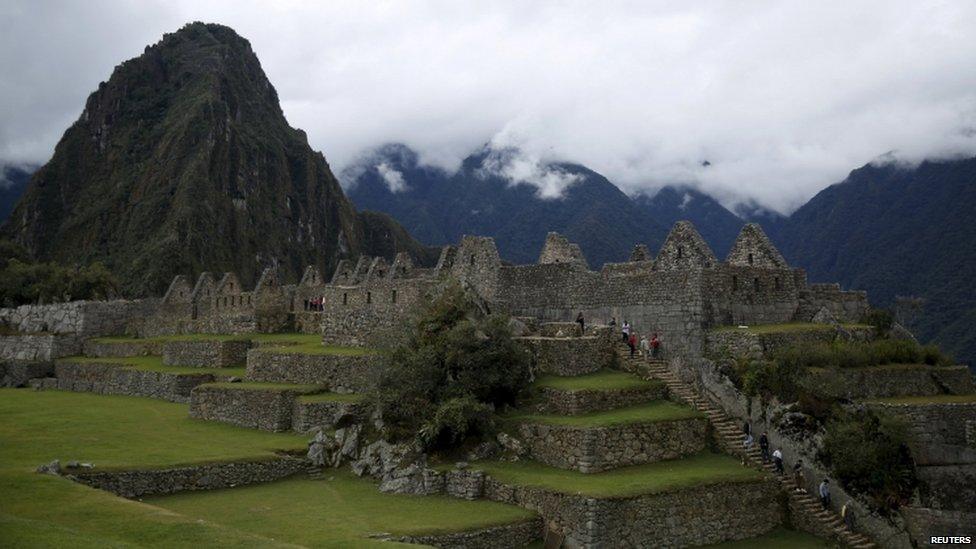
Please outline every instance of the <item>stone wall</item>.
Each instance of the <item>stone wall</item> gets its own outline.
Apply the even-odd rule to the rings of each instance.
[[[304,402],[299,397],[295,401],[292,416],[292,429],[297,432],[304,433],[317,427],[332,428],[348,419],[361,420],[365,418],[367,406],[364,402],[334,401],[326,401]]]
[[[192,390],[190,404],[190,416],[199,419],[223,422],[245,427],[278,432],[292,430],[292,415],[295,401],[301,391],[273,388],[251,388],[240,385],[221,385],[200,385]]]
[[[45,332],[57,334],[73,334],[83,337],[91,337],[126,334],[152,314],[160,300],[152,299],[144,300],[82,301],[45,305],[26,305],[14,308],[0,309],[0,324],[24,333]]]
[[[543,388],[541,392],[544,403],[544,409],[547,413],[573,415],[616,409],[667,398],[668,392],[666,387],[662,382],[645,387],[615,390],[587,390],[567,391],[549,388]]]
[[[940,367],[923,365],[908,367],[897,365],[887,366],[848,368],[810,369],[809,377],[804,381],[805,385],[822,394],[839,398],[860,399],[922,395],[955,394],[970,394],[976,392],[971,372],[964,366]]]
[[[584,473],[593,473],[621,467],[677,458],[703,451],[706,445],[707,419],[687,419],[681,420],[640,423],[594,428],[587,428],[526,422],[519,425],[519,435],[527,446],[532,459],[559,468],[577,470]]]
[[[822,342],[830,342],[840,338],[858,341],[868,341],[874,338],[874,329],[870,327],[845,327],[841,330],[826,324],[788,331],[769,333],[757,333],[747,329],[727,328],[707,332],[705,350],[708,356],[721,356],[727,354],[734,356],[758,356],[765,355],[790,346]]]
[[[179,374],[131,369],[112,363],[75,363],[65,362],[55,364],[56,388],[70,391],[155,398],[180,403],[189,403],[192,389],[198,385],[215,381],[215,376],[208,374]]]
[[[914,459],[919,465],[976,463],[976,442],[966,430],[976,423],[976,402],[973,403],[953,403],[903,404],[871,403],[867,404],[873,411],[900,419],[909,429],[910,445]]]
[[[6,335],[0,336],[0,360],[6,360],[22,362],[31,361],[50,361],[57,358],[79,354],[82,348],[80,337],[72,335],[38,334],[29,335]]]
[[[99,358],[145,356],[162,354],[163,346],[161,342],[149,340],[140,340],[109,342],[101,342],[91,339],[84,342],[83,347],[83,352],[84,356]]]
[[[145,470],[66,470],[67,477],[80,483],[127,498],[137,498],[198,490],[209,490],[276,481],[303,471],[308,465],[306,460],[288,455],[264,460],[218,463]]]
[[[869,310],[869,305],[866,292],[860,291],[841,291],[839,284],[810,284],[799,291],[799,303],[796,315],[797,321],[810,321],[821,308],[826,308],[839,322],[859,322]]]
[[[0,360],[0,387],[25,387],[31,379],[43,378],[54,374],[54,365],[50,362],[21,362]]]
[[[163,345],[162,360],[164,364],[174,366],[185,366],[215,368],[240,366],[245,364],[251,344],[249,340],[243,339],[241,340],[184,340],[168,341]]]
[[[426,300],[427,294],[435,280],[427,278],[409,278],[405,279],[373,278],[355,285],[339,285],[322,287],[321,292],[323,312],[319,316],[321,333],[324,345],[340,345],[389,347],[404,336],[415,313]]]
[[[387,356],[383,354],[348,355],[334,354],[306,354],[270,351],[263,349],[251,349],[247,356],[247,380],[261,382],[326,385],[334,392],[367,392],[377,381],[380,371],[386,363]]]
[[[496,526],[470,531],[442,533],[438,534],[395,537],[391,539],[404,543],[417,544],[449,549],[493,549],[503,547],[513,548],[525,547],[542,538],[543,532],[543,523],[540,517],[515,523]]]
[[[929,508],[953,511],[976,512],[976,463],[971,463],[965,464],[956,464],[921,466],[917,468],[917,473],[920,483],[920,494],[922,505]]]
[[[536,372],[567,376],[572,376],[595,372],[613,365],[614,355],[613,340],[605,336],[563,337],[551,337],[532,336],[515,338],[525,346],[533,356],[533,364]]]

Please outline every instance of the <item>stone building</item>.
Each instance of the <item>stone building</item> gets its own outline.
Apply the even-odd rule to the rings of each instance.
[[[407,254],[399,254],[390,265],[382,258],[360,257],[357,261],[342,260],[329,280],[311,266],[297,285],[281,285],[275,272],[267,269],[253,291],[245,291],[234,274],[226,273],[217,284],[210,273],[202,273],[192,290],[187,277],[177,276],[162,301],[150,330],[159,333],[203,332],[212,333],[270,332],[293,329],[308,333],[322,333],[325,344],[384,345],[405,325],[443,279],[451,276],[481,295],[491,310],[548,321],[572,321],[580,311],[591,325],[628,321],[641,333],[657,332],[668,349],[677,354],[701,354],[705,331],[714,326],[809,321],[824,308],[840,321],[856,321],[867,311],[866,293],[843,291],[836,285],[807,283],[805,271],[790,266],[757,224],[745,224],[724,262],[719,260],[691,223],[684,221],[676,223],[655,257],[645,245],[637,245],[628,262],[607,264],[599,271],[590,270],[578,246],[560,235],[550,232],[536,264],[510,265],[503,262],[492,238],[465,235],[457,247],[445,246],[434,268],[415,267]]]

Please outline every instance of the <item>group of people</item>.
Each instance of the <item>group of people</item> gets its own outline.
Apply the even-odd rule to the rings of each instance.
[[[777,475],[785,475],[785,469],[782,451],[777,448],[770,454],[770,448],[768,435],[765,431],[760,434],[759,441],[760,452],[763,463],[767,463],[772,460]],[[798,459],[792,469],[793,480],[798,492],[806,492],[806,482],[804,471],[803,459]],[[821,505],[825,509],[830,508],[831,500],[830,482],[828,478],[824,478],[818,486],[817,490]],[[841,510],[841,516],[848,528],[854,529],[854,512],[846,503]],[[745,435],[744,444],[746,451],[750,449],[754,441],[749,422],[744,422],[743,431]]]
[[[649,340],[646,335],[639,338],[637,333],[626,319],[621,327],[622,342],[628,345],[630,352],[630,357],[634,358],[639,351],[642,356],[649,356],[656,359],[659,355],[661,346],[661,340],[658,333],[653,333]],[[585,335],[585,319],[581,310],[577,316],[575,321],[580,327],[580,333]],[[611,317],[608,325],[613,330],[617,325],[615,317]]]

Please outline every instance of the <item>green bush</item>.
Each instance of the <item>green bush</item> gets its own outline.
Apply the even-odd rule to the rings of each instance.
[[[774,396],[782,402],[791,402],[797,400],[799,384],[805,374],[805,370],[795,362],[784,362],[764,360],[747,360],[740,359],[735,363],[736,377],[740,381],[738,385],[745,395],[751,398],[758,397],[764,403],[769,402]]]
[[[414,437],[427,449],[447,449],[463,443],[465,438],[483,435],[492,427],[495,410],[513,403],[528,386],[530,374],[530,356],[513,338],[508,318],[501,315],[484,315],[461,287],[453,283],[425,309],[415,324],[406,343],[394,350],[390,366],[381,377],[374,398],[395,439]]]
[[[100,262],[82,267],[68,267],[52,263],[38,263],[30,262],[26,252],[19,246],[8,241],[0,241],[0,306],[10,307],[26,304],[61,302],[72,300],[104,299],[116,296],[118,285],[109,271]]]
[[[936,346],[922,346],[911,340],[900,340],[880,339],[867,342],[834,341],[829,343],[821,342],[800,344],[781,349],[772,354],[772,359],[791,368],[830,367],[851,368],[904,363],[909,364],[952,365],[952,358],[942,353]]]
[[[896,420],[862,411],[841,415],[827,424],[821,458],[845,488],[866,495],[876,509],[882,512],[889,512],[908,502],[918,482],[909,448],[906,443],[907,435],[905,426]]]
[[[894,323],[894,314],[889,309],[876,309],[872,308],[860,319],[860,323],[874,326],[876,334],[880,337],[888,334]]]

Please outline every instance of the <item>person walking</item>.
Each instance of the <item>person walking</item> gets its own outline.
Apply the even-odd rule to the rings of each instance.
[[[622,326],[622,339],[624,343],[628,342],[631,330],[631,327],[628,321],[625,320]]]
[[[744,434],[748,435],[751,434],[751,426],[750,421],[746,420],[743,425],[742,429]]]
[[[658,358],[661,342],[659,338],[657,333],[654,333],[650,342],[651,352],[652,358],[656,359]]]
[[[759,441],[759,445],[761,452],[761,456],[763,463],[768,462],[770,458],[769,451],[769,442],[768,437],[765,431],[760,435]]]
[[[583,314],[580,310],[576,318],[576,323],[578,323],[580,327],[580,334],[581,336],[585,334],[585,323]]]
[[[855,517],[854,512],[849,503],[845,503],[842,508],[841,512],[841,516],[843,520],[845,525],[849,530],[853,532],[855,527]]]
[[[637,338],[636,333],[631,333],[627,341],[628,345],[630,349],[630,357],[632,360],[635,356],[635,354],[637,347]]]
[[[804,466],[801,458],[794,464],[793,471],[794,482],[796,486],[796,491],[802,493],[806,492],[805,485],[805,480],[802,467]]]
[[[640,352],[641,356],[645,357],[649,356],[649,352],[650,346],[646,334],[640,338]]]
[[[774,465],[776,473],[780,475],[784,474],[784,471],[782,455],[780,449],[776,449],[772,455]]]
[[[608,326],[612,329],[616,327],[616,321],[615,317],[611,317],[610,322],[609,320]]]
[[[830,499],[829,480],[825,478],[819,485],[819,494],[821,503],[823,508],[825,509],[829,508],[830,504]]]
[[[745,451],[748,453],[749,451],[752,447],[754,443],[754,439],[752,435],[751,434],[747,434],[743,442],[743,446]]]

